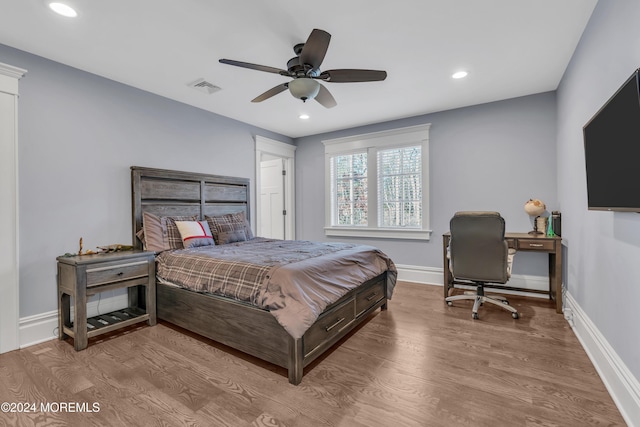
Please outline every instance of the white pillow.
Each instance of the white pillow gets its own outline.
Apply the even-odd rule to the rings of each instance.
[[[214,245],[214,240],[207,221],[175,221],[175,223],[182,239],[184,248],[189,248]]]

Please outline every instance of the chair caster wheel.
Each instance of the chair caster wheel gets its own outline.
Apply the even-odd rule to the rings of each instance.
[[[506,305],[509,305],[509,302],[506,300],[502,300],[502,303]]]
[[[512,317],[515,319],[518,319],[519,318],[519,314],[517,313],[512,313]]]
[[[479,315],[476,313],[472,313],[472,319],[478,320],[479,319]]]
[[[453,305],[453,302],[451,301],[447,301],[447,305],[450,307],[454,306]]]

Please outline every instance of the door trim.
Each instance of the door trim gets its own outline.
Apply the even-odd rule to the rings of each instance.
[[[255,171],[256,181],[256,211],[256,235],[260,232],[259,228],[260,220],[259,216],[261,211],[259,192],[261,187],[260,176],[260,163],[264,154],[282,158],[285,172],[284,193],[286,214],[285,219],[285,239],[290,240],[295,240],[295,154],[296,146],[271,139],[258,135],[255,136],[256,150]]]

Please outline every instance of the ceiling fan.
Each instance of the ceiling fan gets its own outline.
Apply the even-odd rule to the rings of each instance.
[[[228,59],[219,59],[220,63],[272,73],[293,78],[290,82],[281,84],[270,89],[252,100],[252,102],[261,102],[288,89],[292,95],[304,102],[309,99],[314,99],[326,108],[331,108],[338,105],[331,94],[318,80],[330,83],[370,82],[385,80],[387,75],[386,71],[359,69],[340,69],[321,71],[320,67],[328,48],[331,36],[328,32],[318,29],[313,29],[306,42],[295,45],[293,49],[296,56],[287,62],[287,70]]]

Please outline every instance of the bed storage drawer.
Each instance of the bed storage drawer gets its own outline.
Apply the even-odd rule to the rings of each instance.
[[[356,317],[361,315],[364,312],[384,298],[384,284],[382,281],[378,281],[368,286],[366,289],[359,291],[356,297]]]
[[[328,312],[321,315],[316,322],[304,335],[304,353],[307,354],[319,345],[337,335],[341,330],[349,325],[355,318],[355,300],[350,299]]]

